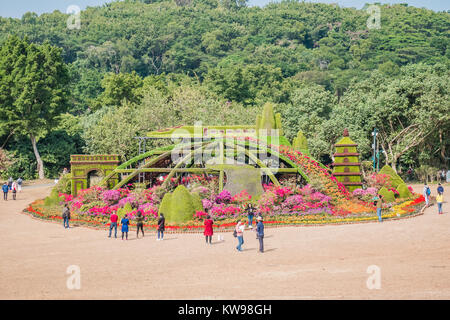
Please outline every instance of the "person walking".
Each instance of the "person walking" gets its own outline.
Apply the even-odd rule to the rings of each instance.
[[[6,202],[7,200],[9,190],[8,183],[7,185],[6,181],[2,187],[2,189],[4,197],[3,197]]]
[[[382,222],[382,210],[383,198],[382,200],[383,196],[382,195],[378,195],[378,198],[376,202],[377,210],[377,214],[379,222]]]
[[[140,229],[142,233],[142,237],[144,237],[144,232],[143,228],[144,222],[144,217],[140,211],[137,214],[136,220],[137,222],[137,238],[139,238],[139,233]]]
[[[18,190],[19,194],[22,190],[22,185],[23,181],[21,177],[19,177],[18,181],[17,179]]]
[[[245,228],[245,220],[243,220],[238,222],[235,229],[237,238],[238,240],[238,246],[235,248],[240,252],[242,252],[242,246],[244,243],[244,239],[243,235]]]
[[[423,195],[425,199],[426,205],[428,208],[429,204],[429,198],[431,194],[431,191],[428,185],[427,186],[427,182],[424,183]]]
[[[253,220],[255,211],[253,205],[250,203],[247,207],[248,223],[249,228],[252,229],[253,227]]]
[[[124,217],[121,221],[122,229],[121,228],[122,234],[122,240],[124,240],[124,235],[126,235],[126,240],[128,240],[129,225],[129,221],[128,216],[126,213]]]
[[[13,182],[14,181],[12,177],[11,176],[8,180],[8,184],[9,190],[12,190],[12,186]]]
[[[109,238],[111,238],[112,230],[115,229],[115,238],[117,238],[117,232],[118,216],[116,212],[115,213],[114,211],[110,217],[110,225],[109,234]]]
[[[163,212],[162,214],[161,212],[160,217],[158,220],[157,240],[157,241],[161,241],[164,239],[165,223],[165,218]]]
[[[442,192],[438,192],[438,196],[437,194],[436,199],[438,207],[438,214],[442,214],[443,213],[442,208],[443,203],[444,199],[443,198],[443,194]]]
[[[259,252],[262,253],[264,252],[264,228],[263,219],[262,217],[258,217],[257,220],[257,226],[256,228],[257,238],[259,241]]]
[[[208,244],[212,244],[213,229],[213,225],[214,221],[211,219],[210,215],[208,215],[204,223],[205,227],[204,234],[206,238],[206,243]]]
[[[64,206],[62,214],[64,228],[66,229],[70,228],[69,224],[70,216],[70,210],[67,203]]]

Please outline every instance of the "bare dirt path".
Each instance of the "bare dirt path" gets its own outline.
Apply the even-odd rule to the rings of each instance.
[[[235,252],[236,241],[231,234],[225,234],[225,241],[206,246],[202,235],[166,235],[166,241],[157,242],[151,233],[144,239],[136,240],[133,231],[129,241],[108,239],[106,232],[82,228],[65,229],[60,225],[37,220],[19,213],[34,199],[42,198],[50,192],[50,187],[44,186],[25,189],[17,201],[0,201],[0,299],[450,299],[450,186],[446,185],[445,215],[438,215],[436,206],[427,209],[424,215],[415,218],[390,222],[353,225],[270,229],[266,230],[266,253],[258,254],[256,236],[248,231],[245,235],[244,253]],[[69,275],[65,273],[69,265],[78,265],[81,271],[81,290],[69,290],[66,285]],[[368,278],[367,267],[377,265],[381,271],[381,289],[369,290],[366,284]]]

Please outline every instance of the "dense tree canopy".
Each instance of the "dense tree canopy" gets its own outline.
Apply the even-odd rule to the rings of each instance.
[[[266,102],[272,102],[283,117],[285,133],[292,140],[300,129],[308,139],[311,153],[325,162],[331,161],[332,147],[346,126],[367,160],[371,155],[371,132],[375,126],[379,128],[385,162],[397,167],[426,164],[438,167],[448,166],[449,134],[448,76],[450,61],[450,14],[401,5],[381,5],[381,29],[368,28],[369,13],[365,9],[343,8],[336,5],[290,1],[269,4],[263,8],[246,6],[246,1],[224,0],[148,0],[112,1],[100,7],[90,7],[81,12],[81,29],[67,29],[68,15],[57,11],[39,16],[29,12],[20,19],[0,18],[0,45],[7,51],[13,35],[18,43],[25,38],[47,55],[54,57],[60,51],[70,82],[61,79],[62,87],[71,92],[66,116],[50,118],[61,123],[52,123],[53,131],[41,122],[45,117],[30,122],[40,131],[35,133],[48,168],[46,173],[52,176],[68,164],[67,154],[81,152],[116,152],[128,158],[137,153],[132,138],[136,135],[166,126],[190,124],[199,119],[209,123],[254,123],[255,115]],[[30,178],[36,167],[32,150],[24,143],[24,132],[14,132],[16,120],[3,116],[0,126],[0,144],[15,161],[9,172],[26,172]],[[10,95],[7,83],[1,92],[4,111],[21,101],[18,96]],[[57,157],[47,148],[57,137],[62,144]],[[32,85],[28,81],[24,79],[24,89]],[[9,62],[18,62],[9,54]]]

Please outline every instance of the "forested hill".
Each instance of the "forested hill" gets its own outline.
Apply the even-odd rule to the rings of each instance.
[[[366,11],[332,5],[285,1],[268,5],[263,8],[246,6],[232,1],[207,0],[177,1],[162,1],[118,1],[99,7],[91,7],[81,13],[81,29],[67,29],[67,15],[57,11],[39,16],[33,13],[27,13],[20,19],[0,18],[0,42],[13,34],[41,43],[47,40],[52,44],[62,48],[65,61],[70,64],[76,82],[74,90],[79,109],[83,109],[91,98],[95,98],[101,91],[100,82],[106,72],[136,72],[141,76],[169,73],[181,73],[202,79],[209,76],[214,79],[226,77],[234,68],[241,66],[255,75],[271,81],[278,81],[290,77],[315,82],[340,95],[354,77],[364,78],[366,71],[377,69],[387,72],[396,72],[396,66],[421,62],[433,64],[440,61],[448,65],[450,56],[450,14],[400,5],[381,5],[381,28],[368,30],[367,23],[369,15]],[[241,92],[241,95],[231,94],[227,98],[251,103],[255,100]],[[258,70],[253,70],[252,65],[259,66]]]
[[[39,16],[29,12],[20,19],[0,18],[0,176],[36,178],[36,169],[41,169],[40,176],[55,177],[69,164],[70,154],[82,153],[99,154],[112,153],[121,155],[123,160],[135,156],[138,151],[134,138],[147,132],[177,125],[193,125],[197,120],[210,125],[253,124],[264,103],[272,103],[276,111],[281,113],[285,137],[291,141],[301,130],[307,138],[311,154],[326,164],[330,164],[336,140],[341,137],[343,128],[348,128],[364,160],[371,160],[372,130],[378,128],[382,162],[401,170],[413,166],[433,175],[437,168],[449,167],[450,130],[450,14],[401,5],[380,5],[380,26],[376,28],[366,7],[360,10],[325,4],[285,1],[261,7],[247,7],[244,0],[148,0],[144,1],[118,1],[81,11],[80,28],[72,28],[74,20],[59,11]],[[43,165],[38,165],[37,149],[41,153]]]

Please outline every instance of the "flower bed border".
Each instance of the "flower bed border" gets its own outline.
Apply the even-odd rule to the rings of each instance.
[[[264,222],[266,228],[300,227],[330,226],[369,223],[378,223],[378,216],[371,216],[354,219],[350,218],[340,218],[344,221],[335,221],[338,219],[322,220],[313,220],[296,222],[284,221],[271,221],[269,220]],[[46,216],[40,211],[33,209],[32,204],[31,203],[22,213],[39,220],[54,223],[62,223],[62,217],[58,216]],[[103,223],[96,221],[91,221],[76,219],[71,219],[71,224],[77,227],[83,227],[98,230],[109,230],[110,223]],[[199,234],[204,232],[204,226],[166,226],[166,233],[188,233]],[[388,214],[382,215],[384,221],[393,221],[412,218],[423,215],[426,206],[425,204],[422,208],[413,212],[408,212],[399,216],[393,216]],[[221,225],[214,225],[214,233],[232,232],[236,223],[228,223]],[[145,231],[152,233],[156,233],[156,225],[144,224]],[[412,201],[409,200],[396,206],[403,210],[403,207],[407,207],[412,206],[412,204],[404,206],[405,204]],[[130,224],[134,231],[135,230],[136,224]],[[418,205],[425,201],[420,201],[415,205]],[[350,219],[347,221],[344,219]]]

